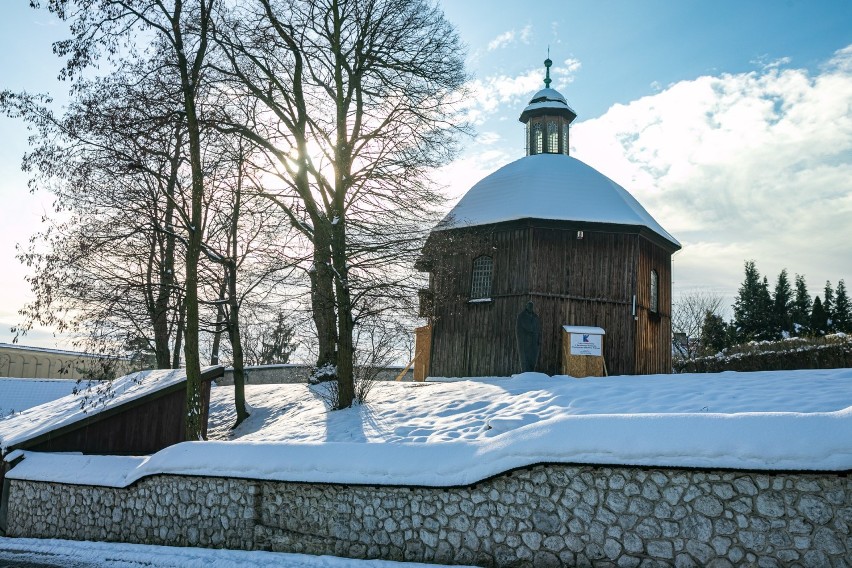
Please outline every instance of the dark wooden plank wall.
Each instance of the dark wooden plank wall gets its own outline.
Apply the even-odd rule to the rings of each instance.
[[[638,240],[636,234],[584,231],[583,239],[577,239],[577,231],[572,229],[534,229],[535,267],[531,295],[534,303],[542,306],[537,311],[542,319],[542,351],[540,359],[541,371],[550,374],[557,373],[561,365],[561,325],[574,325],[598,326],[605,330],[604,353],[607,369],[610,374],[630,373],[633,367],[633,320],[631,315]]]
[[[583,239],[577,239],[577,230],[535,227],[497,228],[475,233],[453,235],[453,245],[433,257],[433,292],[435,300],[431,372],[435,376],[456,376],[509,375],[519,371],[515,339],[515,320],[527,301],[532,300],[542,320],[542,341],[538,370],[550,374],[557,374],[561,361],[560,329],[562,325],[581,325],[600,326],[606,330],[605,356],[609,374],[635,374],[637,348],[634,341],[637,323],[632,316],[632,303],[637,277],[640,237],[635,233],[598,232],[585,230]],[[495,260],[491,303],[468,303],[473,258],[488,253]],[[665,273],[659,269],[662,282]]]
[[[434,376],[461,376],[504,375],[516,372],[515,319],[526,301],[529,270],[527,265],[517,265],[517,258],[529,259],[531,245],[529,228],[517,228],[506,230],[478,230],[474,232],[456,233],[450,246],[440,247],[435,257],[435,265],[432,278],[435,307],[433,322],[432,354],[430,374]],[[473,259],[484,254],[493,258],[492,302],[468,303]]]
[[[185,440],[184,414],[185,388],[181,389],[138,405],[104,419],[95,421],[76,429],[49,439],[26,449],[46,452],[77,451],[90,454],[121,455],[143,455],[155,453],[161,449]],[[203,409],[209,409],[210,382],[205,380],[202,384]],[[205,438],[207,426],[207,415],[202,420]]]
[[[645,239],[639,238],[639,264],[637,302],[637,313],[638,317],[635,352],[636,365],[634,374],[647,374],[670,373],[672,368],[671,345],[671,253]],[[650,312],[650,274],[652,269],[657,271],[659,278],[659,309],[657,314]]]

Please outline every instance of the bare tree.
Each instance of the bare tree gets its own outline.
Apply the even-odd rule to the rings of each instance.
[[[462,48],[457,34],[435,5],[425,0],[261,0],[231,18],[229,26],[218,25],[216,38],[231,64],[219,70],[234,81],[229,89],[257,98],[264,108],[266,120],[236,120],[229,126],[267,151],[270,171],[279,177],[284,187],[268,193],[312,247],[310,275],[312,312],[319,339],[318,368],[328,371],[337,379],[337,408],[349,407],[354,399],[355,328],[358,317],[393,311],[395,299],[414,289],[410,267],[441,197],[427,176],[430,170],[453,157],[457,132],[453,111],[465,79]]]
[[[282,250],[288,243],[287,225],[282,228],[277,208],[269,207],[269,201],[259,196],[255,183],[247,169],[251,167],[248,158],[251,148],[243,139],[221,139],[226,164],[224,169],[228,174],[216,180],[211,219],[207,222],[208,230],[202,248],[210,264],[211,275],[206,279],[218,293],[218,299],[214,301],[216,318],[212,323],[214,336],[223,329],[227,334],[234,374],[235,402],[237,414],[236,428],[248,415],[245,399],[245,388],[242,312],[243,302],[258,289],[268,289],[269,279],[290,271],[293,267]]]
[[[722,307],[723,297],[718,293],[703,289],[696,289],[681,293],[679,297],[672,303],[672,316],[673,346],[677,356],[687,359],[692,359],[699,355],[701,351],[700,341],[704,324],[708,313],[714,315],[719,315]]]
[[[120,69],[137,53],[145,55],[148,45],[139,45],[139,41],[146,42],[151,39],[166,56],[179,79],[181,102],[180,111],[185,120],[188,141],[187,152],[191,176],[191,185],[188,221],[183,228],[185,235],[184,306],[185,310],[184,351],[187,374],[185,425],[187,439],[200,439],[202,410],[199,340],[198,264],[200,258],[203,229],[203,204],[205,193],[205,174],[202,164],[202,144],[198,98],[204,83],[204,75],[210,47],[209,36],[217,0],[158,0],[153,2],[138,0],[45,0],[46,6],[59,17],[69,22],[72,39],[55,43],[54,50],[58,55],[67,58],[62,78],[73,78],[102,58],[107,58],[112,65]],[[31,4],[38,8],[39,0],[32,0]]]
[[[0,110],[23,119],[34,132],[31,151],[24,157],[23,169],[32,173],[31,190],[46,189],[54,194],[59,221],[31,239],[30,246],[18,256],[34,270],[29,280],[36,298],[21,311],[25,319],[22,331],[37,322],[80,334],[85,331],[89,350],[126,347],[154,353],[157,368],[169,368],[173,363],[170,350],[179,335],[182,294],[176,261],[179,257],[172,228],[175,216],[175,197],[181,182],[179,170],[183,145],[182,120],[174,113],[166,79],[144,64],[129,77],[121,74],[77,84],[67,111],[59,117],[53,114],[45,97],[8,93],[0,93]]]

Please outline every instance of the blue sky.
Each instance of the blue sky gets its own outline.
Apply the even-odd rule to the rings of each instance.
[[[577,73],[575,86],[564,93],[577,108],[581,119],[600,115],[615,103],[625,103],[653,92],[655,87],[708,74],[735,73],[753,70],[757,61],[772,61],[790,56],[792,65],[814,69],[836,50],[852,42],[852,3],[847,1],[737,0],[703,1],[692,0],[556,1],[533,2],[470,0],[445,0],[442,4],[448,17],[456,24],[470,49],[473,70],[480,76],[497,73],[515,74],[543,60],[549,44],[553,61],[560,61],[570,57],[582,61],[582,71]],[[515,30],[517,39],[505,48],[488,51],[488,45],[500,35]],[[522,41],[519,36],[528,25],[527,39]]]
[[[543,1],[443,0],[441,5],[467,45],[472,95],[467,108],[478,132],[458,161],[437,175],[456,199],[484,175],[523,155],[522,128],[516,119],[531,95],[542,86],[543,61],[550,46],[555,84],[579,115],[572,136],[572,154],[600,170],[632,192],[656,219],[685,245],[674,259],[675,292],[704,287],[732,299],[742,278],[743,260],[755,259],[759,270],[773,280],[781,268],[807,275],[812,294],[820,291],[826,279],[852,281],[852,40],[852,1],[781,0],[657,0]],[[12,339],[7,328],[18,321],[16,312],[26,300],[25,271],[14,258],[14,245],[35,232],[50,199],[29,194],[18,163],[26,147],[26,131],[12,120],[0,118],[0,274],[0,342]],[[0,7],[0,89],[47,91],[61,99],[67,85],[54,80],[62,63],[51,54],[51,41],[64,37],[64,26],[48,14],[29,9],[25,0]],[[50,336],[36,333],[26,343],[54,346]]]

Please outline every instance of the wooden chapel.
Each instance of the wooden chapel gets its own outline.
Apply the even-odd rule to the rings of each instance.
[[[514,327],[519,314],[530,301],[541,321],[540,349],[534,370],[552,375],[559,372],[562,357],[560,333],[563,326],[595,326],[605,329],[604,362],[609,375],[671,373],[671,257],[681,246],[626,190],[590,166],[569,155],[569,126],[577,116],[560,93],[550,87],[550,58],[546,60],[545,88],[536,93],[518,118],[525,126],[526,156],[502,167],[473,186],[429,236],[416,267],[429,274],[429,287],[420,293],[421,315],[429,323],[417,330],[416,378],[434,377],[507,376],[521,371]]]

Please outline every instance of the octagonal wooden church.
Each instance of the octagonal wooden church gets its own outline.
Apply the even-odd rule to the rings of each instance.
[[[526,156],[503,167],[476,183],[430,234],[416,268],[429,273],[429,289],[421,291],[421,314],[429,323],[418,330],[414,377],[507,376],[521,371],[516,330],[519,314],[531,301],[540,322],[539,348],[534,370],[553,375],[562,368],[562,326],[596,326],[605,330],[602,352],[607,374],[646,374],[671,372],[671,257],[681,246],[626,190],[596,170],[569,155],[569,125],[577,116],[560,93],[550,87],[549,58],[546,63],[545,88],[536,93],[518,119],[525,125]]]

